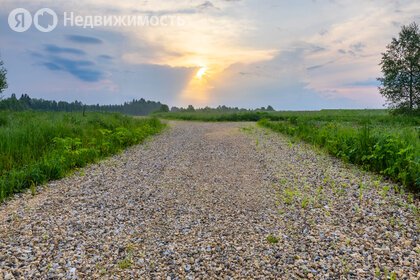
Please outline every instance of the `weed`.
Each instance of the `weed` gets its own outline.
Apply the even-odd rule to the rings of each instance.
[[[121,261],[118,263],[118,267],[121,269],[131,268],[134,264],[134,263],[132,259],[133,249],[131,248],[130,247],[129,252],[125,258]]]
[[[32,180],[30,187],[30,192],[32,196],[32,197],[36,195],[36,187],[34,182]]]
[[[395,271],[392,271],[390,274],[390,280],[395,280],[396,279],[396,275]]]
[[[413,194],[411,193],[408,194],[408,199],[411,204],[413,203]]]
[[[270,243],[277,243],[279,242],[279,238],[278,238],[274,236],[270,235],[267,237],[267,241]]]
[[[387,186],[383,186],[382,189],[382,198],[384,199],[386,195],[388,190],[389,190],[389,187]]]
[[[302,200],[301,205],[302,203],[302,208],[305,209],[307,205],[308,198],[306,197]]]

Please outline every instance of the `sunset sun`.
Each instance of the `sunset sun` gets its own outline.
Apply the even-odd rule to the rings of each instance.
[[[196,78],[201,79],[202,79],[202,77],[206,74],[207,68],[204,66],[202,67],[198,70],[196,74]]]

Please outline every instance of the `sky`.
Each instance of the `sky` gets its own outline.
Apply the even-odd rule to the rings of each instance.
[[[197,107],[225,105],[235,107],[254,108],[271,105],[278,110],[312,110],[336,108],[382,108],[385,101],[379,94],[377,78],[381,76],[380,65],[381,54],[403,26],[413,22],[420,23],[420,2],[416,0],[287,0],[130,0],[110,1],[106,0],[66,1],[39,0],[35,1],[1,0],[0,11],[0,57],[8,71],[9,88],[4,91],[5,96],[26,93],[33,97],[51,100],[80,101],[89,104],[118,104],[140,98],[157,101],[173,106],[186,106],[191,104]],[[8,25],[9,13],[16,8],[27,9],[42,27],[53,21],[43,12],[39,18],[34,13],[43,8],[51,8],[57,15],[57,26],[50,32],[42,32],[33,24],[25,32],[16,32]],[[124,25],[114,19],[112,24],[89,26],[89,18],[124,18]],[[129,24],[128,18],[159,19],[158,24]],[[82,19],[86,26],[70,22],[70,13]]]

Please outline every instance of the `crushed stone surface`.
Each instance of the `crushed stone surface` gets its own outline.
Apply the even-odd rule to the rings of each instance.
[[[326,155],[323,151],[285,136],[258,127],[252,123],[169,122],[171,128],[143,144],[128,149],[120,154],[80,170],[71,176],[39,187],[34,198],[29,192],[17,195],[0,206],[0,279],[386,279],[420,279],[419,202],[397,184]]]

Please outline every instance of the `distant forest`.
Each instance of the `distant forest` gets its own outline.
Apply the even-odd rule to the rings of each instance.
[[[159,102],[147,101],[142,98],[138,100],[134,99],[121,105],[86,105],[79,101],[70,102],[60,101],[59,102],[41,99],[31,98],[26,94],[22,94],[20,98],[17,98],[15,94],[12,94],[11,97],[1,100],[0,101],[0,110],[18,111],[33,110],[38,111],[59,111],[64,112],[87,111],[117,112],[129,115],[147,115],[162,109],[161,107],[167,108],[167,106]]]
[[[269,112],[271,111],[275,111],[273,107],[270,105],[266,106],[268,107],[264,107],[253,109],[249,109],[234,107],[228,107],[224,105],[221,105],[215,108],[207,107],[209,106],[202,108],[195,108],[191,105],[187,105],[189,106],[187,108],[177,107],[171,107],[170,111],[171,113],[186,112],[192,112],[213,113],[233,113],[240,112],[261,111],[265,111]],[[165,110],[160,110],[161,112],[165,112]]]

